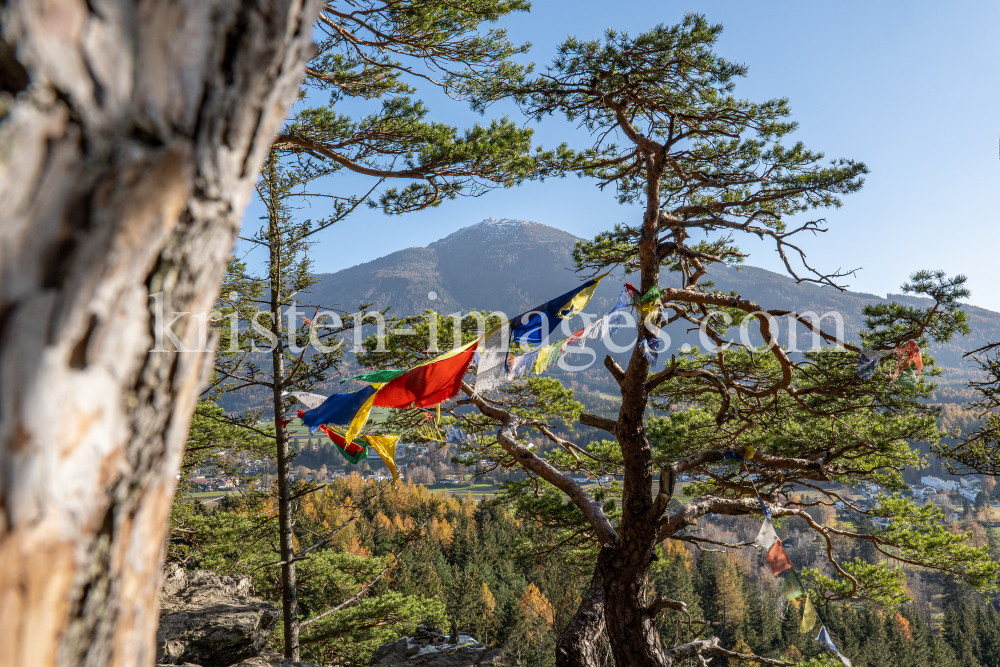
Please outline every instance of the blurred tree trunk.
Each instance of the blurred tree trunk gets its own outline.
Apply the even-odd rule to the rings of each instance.
[[[0,463],[0,664],[7,666],[154,664],[160,571],[172,494],[190,417],[213,353],[200,342],[199,319],[183,316],[172,326],[178,341],[193,352],[177,352],[167,335],[162,352],[151,352],[158,331],[180,312],[210,312],[259,166],[294,97],[312,47],[310,35],[320,4],[314,0],[231,1],[11,0],[0,11]]]

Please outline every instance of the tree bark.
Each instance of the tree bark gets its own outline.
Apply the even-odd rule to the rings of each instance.
[[[283,640],[284,657],[299,661],[299,625],[297,617],[297,589],[292,512],[289,444],[285,427],[276,423],[276,455],[279,525],[279,547],[282,564],[281,570]],[[276,422],[282,418],[282,397],[285,374],[282,332],[281,286],[283,279],[282,262],[281,233],[276,205],[280,196],[275,191],[277,172],[273,158],[268,160],[265,174],[269,195],[269,243],[270,251],[269,266],[271,331],[274,338],[271,349],[272,365],[272,393],[274,416]]]
[[[618,530],[619,539],[613,547],[602,550],[598,563],[604,582],[605,617],[609,641],[616,664],[634,667],[658,667],[671,664],[661,645],[654,618],[646,605],[647,581],[657,534],[657,523],[664,507],[655,504],[652,495],[653,468],[652,452],[644,431],[644,420],[648,396],[647,381],[650,365],[636,344],[621,384],[622,402],[615,431],[621,447],[625,472],[622,502],[622,517]],[[656,246],[658,228],[660,175],[663,167],[660,157],[647,154],[646,210],[643,221],[643,240],[640,245],[641,289],[643,293],[659,283],[659,267]],[[637,332],[640,339],[648,332],[640,321]]]
[[[556,667],[600,667],[600,641],[605,629],[603,591],[604,584],[600,569],[595,567],[590,586],[582,598],[580,606],[559,638],[556,647]]]
[[[294,97],[311,48],[311,27],[321,4],[315,0],[232,1],[118,0],[11,0],[0,11],[0,491],[0,664],[7,666],[90,665],[153,665],[167,518],[191,414],[212,358],[211,345],[202,345],[204,322],[190,316],[175,322],[176,339],[192,352],[178,352],[170,341],[151,354],[161,324],[169,324],[175,312],[209,313],[259,166]]]

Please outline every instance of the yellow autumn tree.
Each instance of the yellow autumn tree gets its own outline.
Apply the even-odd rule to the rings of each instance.
[[[544,622],[547,626],[551,626],[554,621],[554,610],[550,602],[541,592],[534,583],[530,583],[519,601],[519,605],[529,619]]]

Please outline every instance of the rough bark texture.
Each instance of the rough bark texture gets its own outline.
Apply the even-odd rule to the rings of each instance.
[[[595,569],[589,589],[584,595],[576,612],[559,638],[556,648],[556,667],[600,667],[600,640],[605,628],[603,596],[604,583],[599,569]]]
[[[173,311],[210,312],[255,175],[279,123],[284,119],[311,50],[311,26],[320,6],[315,0],[230,1],[14,0],[3,5],[0,50],[0,491],[0,664],[5,666],[90,665],[150,665],[154,662],[158,596],[167,519],[188,424],[211,352],[149,352],[154,343],[156,292],[169,324]],[[177,338],[189,348],[198,348],[199,322],[189,317],[176,322]]]

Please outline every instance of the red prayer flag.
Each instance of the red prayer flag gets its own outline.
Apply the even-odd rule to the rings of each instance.
[[[280,420],[275,422],[278,427],[284,427],[288,425],[291,421],[292,420]]]
[[[417,367],[390,381],[375,395],[373,405],[378,407],[405,408],[412,406],[419,408],[437,405],[452,398],[458,394],[461,388],[461,383],[476,351],[476,346],[472,345],[464,352],[437,362]]]
[[[338,447],[352,457],[354,457],[365,450],[364,446],[359,445],[354,441],[347,445],[345,437],[337,433],[325,425],[320,425],[319,430],[323,431]]]
[[[781,542],[777,541],[772,547],[766,556],[765,561],[773,575],[777,575],[791,568],[792,564],[788,558]]]
[[[300,419],[301,418],[305,415],[305,411],[301,410],[299,410],[297,411],[297,415]]]

